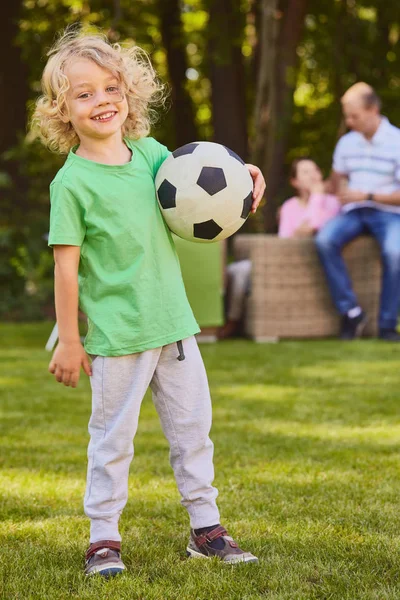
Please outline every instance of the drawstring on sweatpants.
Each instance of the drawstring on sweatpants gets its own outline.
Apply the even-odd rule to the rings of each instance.
[[[184,353],[182,341],[177,341],[177,346],[179,353],[178,357],[177,358],[178,361],[182,361],[185,360],[185,355]]]

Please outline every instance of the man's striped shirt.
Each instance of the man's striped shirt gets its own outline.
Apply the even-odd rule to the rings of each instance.
[[[348,185],[349,189],[370,193],[390,194],[400,189],[400,129],[392,125],[386,117],[382,117],[381,123],[373,137],[369,140],[358,132],[352,131],[344,135],[339,141],[335,149],[333,160],[333,170],[348,177]],[[400,213],[400,206],[384,204],[369,201],[346,204],[343,208],[344,212],[358,208],[369,207],[392,212]]]

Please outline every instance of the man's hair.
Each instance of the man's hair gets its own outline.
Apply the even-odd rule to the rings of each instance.
[[[356,98],[361,100],[365,108],[370,108],[376,106],[380,111],[381,107],[381,99],[373,88],[368,84],[364,82],[358,82],[350,87],[341,98],[341,102],[344,103],[349,100]]]
[[[159,81],[146,52],[137,46],[122,46],[110,43],[106,36],[100,32],[88,33],[68,27],[62,34],[48,53],[49,59],[42,75],[42,96],[37,100],[31,123],[32,131],[51,150],[62,153],[68,153],[71,148],[80,142],[71,122],[65,123],[61,118],[67,113],[66,96],[71,85],[64,71],[71,61],[84,58],[91,60],[104,69],[108,70],[119,80],[128,104],[128,116],[122,128],[124,136],[136,139],[146,136],[149,132],[151,123],[156,120],[156,113],[152,107],[165,104],[165,87]]]
[[[381,100],[373,88],[372,91],[369,93],[364,94],[362,97],[364,105],[367,108],[371,108],[372,106],[376,106],[380,111],[381,109]]]

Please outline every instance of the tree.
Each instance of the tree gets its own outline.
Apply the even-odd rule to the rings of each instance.
[[[260,4],[261,13],[259,59],[255,108],[255,137],[253,151],[253,161],[260,166],[267,180],[267,186],[264,225],[266,232],[275,231],[276,223],[277,195],[284,178],[284,166],[293,108],[293,93],[295,88],[298,65],[297,48],[301,38],[308,0],[262,0]]]
[[[242,50],[242,43],[244,34],[245,16],[241,9],[241,0],[208,0],[209,15],[208,36],[208,62],[211,85],[213,136],[214,141],[228,146],[242,157],[246,159],[248,152],[246,101],[246,86]]]
[[[21,2],[16,1],[4,4],[2,18],[0,24],[0,83],[2,91],[0,98],[0,109],[3,116],[2,125],[0,133],[0,168],[3,172],[1,183],[6,189],[2,190],[1,207],[3,225],[10,219],[10,214],[20,209],[23,213],[26,184],[20,172],[20,165],[18,159],[10,152],[25,134],[26,128],[26,114],[29,89],[27,78],[27,69],[21,57],[21,51],[15,42],[18,30],[18,20],[22,6]]]
[[[26,114],[26,105],[29,93],[27,69],[21,58],[21,49],[16,45],[15,41],[18,31],[18,20],[23,3],[16,0],[12,2],[6,2],[2,8],[2,18],[0,22],[0,83],[2,91],[0,98],[0,106],[1,114],[8,117],[3,118],[0,133],[0,155],[11,148],[16,144],[20,134],[25,132]]]
[[[181,19],[180,4],[179,0],[158,0],[158,8],[160,19],[160,26],[163,43],[166,51],[168,67],[172,90],[172,107],[175,139],[173,143],[173,147],[178,147],[197,139],[197,130],[195,125],[192,101],[185,87],[186,80],[187,62],[185,50],[185,39],[183,33]]]

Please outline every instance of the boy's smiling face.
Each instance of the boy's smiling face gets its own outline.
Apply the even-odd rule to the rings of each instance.
[[[90,59],[78,58],[65,67],[65,74],[68,79],[70,87],[66,95],[67,113],[63,120],[72,124],[81,142],[88,139],[107,139],[120,132],[128,114],[128,106],[126,98],[121,89],[121,84],[117,77]]]

